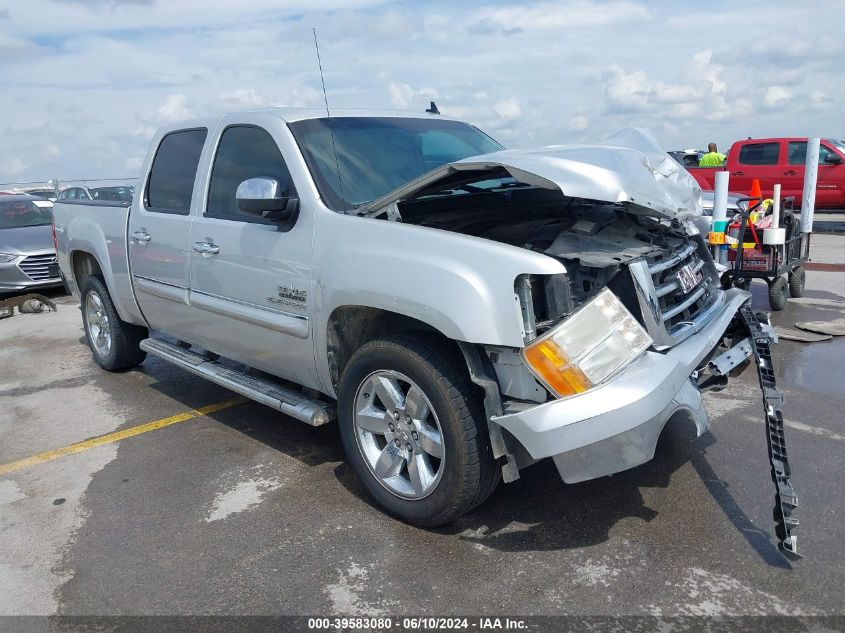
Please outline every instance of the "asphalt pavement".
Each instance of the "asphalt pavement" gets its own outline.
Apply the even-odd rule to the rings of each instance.
[[[845,602],[844,403],[842,375],[845,338],[811,344],[783,341],[775,348],[778,382],[786,394],[787,441],[799,502],[801,562],[789,563],[776,550],[771,514],[773,499],[759,391],[753,371],[747,371],[722,392],[706,395],[713,429],[699,439],[683,421],[672,421],[663,434],[654,461],[618,475],[576,485],[563,485],[550,461],[524,470],[519,481],[501,486],[486,503],[451,526],[428,531],[391,519],[374,507],[344,460],[335,425],[311,428],[255,403],[231,404],[232,393],[152,358],[135,370],[111,374],[96,368],[84,343],[79,311],[73,298],[58,296],[58,312],[0,319],[0,604],[0,614],[292,614],[309,615],[494,614],[783,615],[842,614]],[[810,271],[805,296],[774,316],[777,324],[842,317],[845,310],[845,277],[842,273]],[[845,236],[819,235],[817,259],[842,264]],[[767,309],[765,284],[752,284],[755,308]],[[206,415],[191,410],[226,402],[226,407]],[[57,450],[94,438],[72,450]]]

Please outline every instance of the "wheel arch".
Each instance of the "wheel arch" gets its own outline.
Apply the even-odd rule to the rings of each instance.
[[[452,349],[463,359],[459,343],[429,323],[407,315],[381,308],[361,305],[344,305],[336,307],[327,319],[324,335],[325,344],[324,351],[319,357],[322,371],[325,371],[328,382],[335,396],[343,370],[354,352],[366,343],[381,337],[402,333],[416,333],[427,338],[435,339]]]
[[[93,249],[78,248],[69,252],[68,259],[72,284],[81,299],[82,286],[88,277],[95,276],[103,281],[120,318],[128,323],[147,327],[146,321],[141,313],[134,296],[129,276],[128,271],[115,271],[103,265]]]
[[[71,268],[74,282],[81,292],[82,286],[87,277],[94,275],[98,276],[105,281],[102,268],[95,255],[87,251],[81,250],[74,250],[70,255]]]

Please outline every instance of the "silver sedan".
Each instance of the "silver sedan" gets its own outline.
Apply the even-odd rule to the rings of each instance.
[[[0,294],[34,290],[63,284],[58,267],[52,233],[52,204],[45,200],[27,195],[1,195],[0,200]]]

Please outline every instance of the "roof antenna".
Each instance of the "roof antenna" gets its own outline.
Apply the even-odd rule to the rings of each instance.
[[[318,62],[318,66],[320,73],[325,105],[328,119],[326,123],[330,133],[335,160],[339,187],[339,192],[344,212],[347,210],[347,202],[343,193],[343,188],[339,165],[339,160],[335,143],[335,139],[331,119],[321,61],[316,31],[316,27],[312,27],[316,51]]]
[[[426,113],[439,115],[441,113],[440,112],[436,105],[434,101],[431,101],[430,104],[429,108],[425,110]]]
[[[316,52],[318,61],[318,65],[321,78],[322,88],[324,94],[324,98],[327,114],[330,118],[330,113],[328,104],[326,91],[321,62],[318,43],[316,32],[316,28],[312,27],[315,45]]]

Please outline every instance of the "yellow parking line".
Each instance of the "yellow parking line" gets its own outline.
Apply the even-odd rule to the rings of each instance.
[[[5,464],[0,466],[0,475],[4,475],[38,464],[107,444],[113,443],[134,436],[175,424],[218,411],[233,407],[246,401],[244,398],[235,398],[165,418],[97,437]]]

